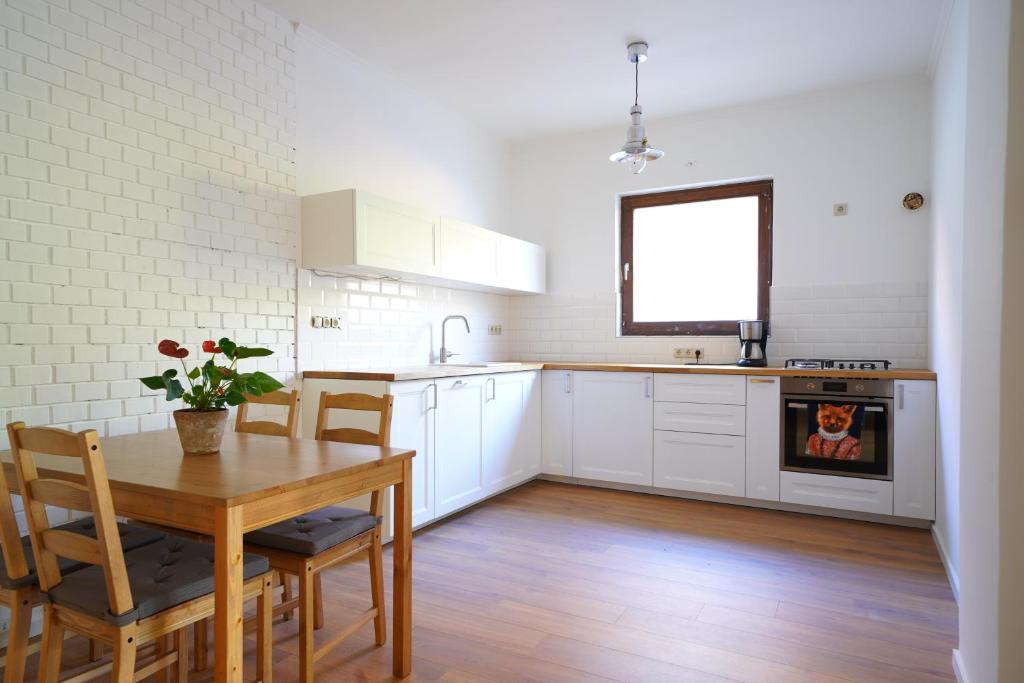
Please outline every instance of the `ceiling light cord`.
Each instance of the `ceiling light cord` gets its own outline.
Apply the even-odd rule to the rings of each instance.
[[[638,66],[639,62],[634,62],[635,70],[635,93],[634,106],[638,106]]]

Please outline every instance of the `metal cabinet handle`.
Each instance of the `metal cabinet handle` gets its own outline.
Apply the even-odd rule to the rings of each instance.
[[[464,381],[460,379],[455,381],[452,386],[454,388],[461,387],[465,385]]]
[[[437,383],[431,383],[428,388],[432,389],[432,403],[427,407],[427,411],[433,410],[437,409]]]
[[[651,384],[652,378],[648,376],[644,378],[644,386],[645,398],[651,398]]]
[[[493,376],[487,379],[487,383],[491,384],[491,393],[490,398],[486,398],[486,390],[485,393],[485,399],[489,401],[495,400],[496,396],[496,380]]]
[[[776,379],[755,378],[751,378],[750,381],[751,383],[774,384]]]
[[[566,372],[564,376],[564,391],[567,395],[572,393],[571,380],[572,376],[570,372]]]
[[[905,404],[905,384],[897,384],[898,394],[898,409],[903,411]]]

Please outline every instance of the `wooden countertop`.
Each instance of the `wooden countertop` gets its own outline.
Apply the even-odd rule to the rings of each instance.
[[[535,370],[568,370],[622,372],[646,372],[680,374],[707,374],[761,376],[794,376],[830,378],[936,380],[936,373],[930,370],[893,368],[885,371],[815,370],[776,367],[754,368],[725,365],[640,364],[630,363],[547,362],[524,362],[482,366],[430,365],[401,368],[329,371],[307,371],[303,373],[303,378],[384,381],[404,381]]]

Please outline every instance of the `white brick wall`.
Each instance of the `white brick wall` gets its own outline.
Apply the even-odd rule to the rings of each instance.
[[[295,255],[299,229],[293,166],[294,37],[289,23],[249,0],[0,0],[0,391],[0,420],[97,429],[102,436],[167,427],[169,411],[178,406],[155,397],[135,379],[171,366],[156,353],[155,342],[166,337],[186,342],[194,351],[203,339],[228,335],[241,342],[268,345],[276,354],[258,365],[287,381],[295,370]]]
[[[892,360],[898,367],[923,368],[927,363],[927,287],[925,283],[897,283],[887,284],[820,286],[773,286],[771,293],[772,336],[768,345],[769,362],[776,364],[793,357],[876,358]],[[572,297],[552,296],[513,298],[510,303],[510,352],[515,359],[643,362],[650,363],[673,363],[673,347],[703,347],[709,363],[735,363],[739,345],[735,337],[616,337],[616,296],[610,294]]]

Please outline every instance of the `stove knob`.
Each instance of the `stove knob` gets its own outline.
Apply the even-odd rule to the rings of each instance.
[[[816,388],[816,384],[814,383],[807,383],[807,389],[810,390],[815,390]]]
[[[860,365],[860,369],[867,370],[871,370],[875,369],[875,367],[873,363],[861,363]]]

